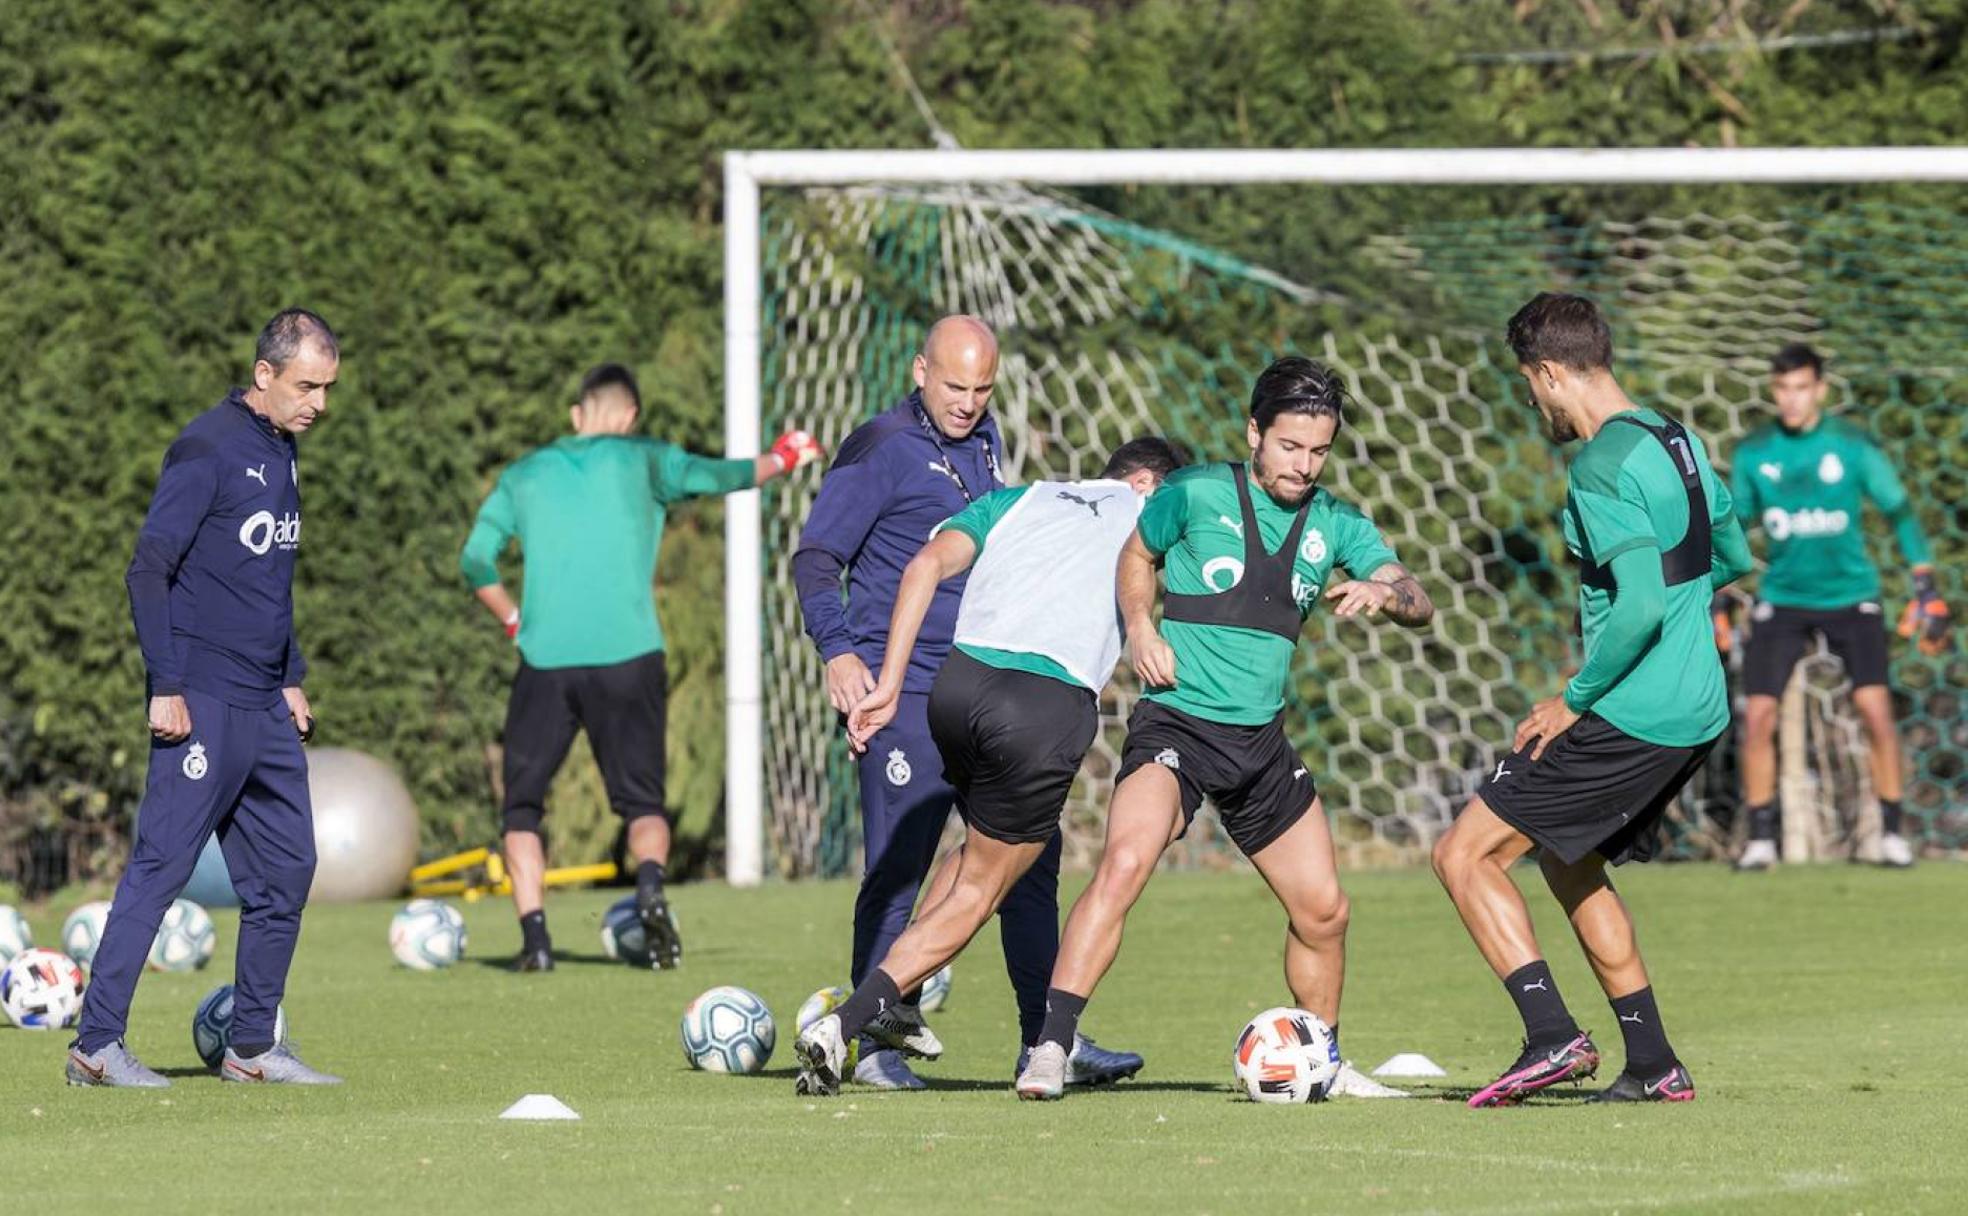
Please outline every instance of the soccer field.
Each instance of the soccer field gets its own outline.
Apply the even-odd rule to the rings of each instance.
[[[187,1027],[200,995],[229,978],[234,917],[220,913],[221,953],[205,973],[145,977],[129,1041],[175,1082],[164,1092],[69,1090],[60,1081],[65,1035],[0,1031],[0,1141],[21,1211],[651,1211],[700,1213],[1039,1210],[1415,1212],[1696,1211],[1959,1211],[1968,1186],[1961,994],[1968,938],[1936,927],[1959,922],[1963,869],[1941,862],[1904,873],[1826,866],[1742,878],[1717,867],[1649,867],[1625,876],[1665,1012],[1701,1095],[1692,1106],[1586,1107],[1564,1089],[1516,1110],[1471,1112],[1457,1099],[1515,1056],[1517,1022],[1428,873],[1357,874],[1342,1046],[1367,1068],[1399,1050],[1426,1052],[1451,1074],[1420,1100],[1264,1108],[1238,1099],[1228,1084],[1231,1040],[1251,1012],[1287,999],[1277,967],[1282,918],[1254,874],[1166,874],[1152,885],[1084,1025],[1100,1041],[1145,1052],[1149,1066],[1135,1082],[1051,1104],[1018,1103],[1010,1091],[1015,1025],[993,930],[959,961],[951,1003],[933,1022],[949,1048],[926,1093],[801,1099],[791,1093],[791,1014],[811,989],[844,979],[850,885],[678,888],[688,953],[680,973],[643,973],[601,959],[595,927],[613,892],[564,895],[550,905],[559,946],[574,955],[547,977],[503,972],[518,935],[504,901],[468,906],[472,955],[448,972],[420,975],[395,966],[384,941],[390,904],[311,908],[286,1007],[305,1058],[349,1080],[331,1091],[233,1088],[199,1072]],[[718,982],[756,989],[780,1018],[779,1049],[762,1077],[692,1073],[677,1048],[677,1017],[690,996]],[[1617,1071],[1620,1036],[1559,916],[1532,899],[1562,989]],[[498,1112],[526,1092],[554,1093],[583,1115],[579,1123],[500,1123]],[[66,907],[40,911],[46,939]]]

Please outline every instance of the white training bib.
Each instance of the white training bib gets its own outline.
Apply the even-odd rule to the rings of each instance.
[[[1048,657],[1096,694],[1104,687],[1121,655],[1122,640],[1115,594],[1115,572],[1119,554],[1135,526],[1144,501],[1129,485],[1116,479],[1074,482],[1033,483],[990,532],[966,585],[953,638],[956,643]]]

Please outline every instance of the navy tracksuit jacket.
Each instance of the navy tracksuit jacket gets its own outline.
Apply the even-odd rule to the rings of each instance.
[[[269,1045],[316,863],[306,761],[281,689],[301,683],[306,668],[293,634],[292,576],[302,534],[296,442],[250,409],[238,389],[190,423],[170,447],[126,579],[150,695],[184,695],[191,718],[191,735],[174,745],[153,740],[134,847],[93,965],[77,1040],[90,1055],[125,1034],[131,999],[162,915],[187,884],[204,843],[216,830],[241,906],[232,1042]]]
[[[826,661],[852,651],[878,674],[903,569],[926,543],[934,529],[978,497],[1004,486],[998,463],[1004,449],[995,421],[989,416],[961,443],[940,436],[915,393],[856,430],[842,443],[805,522],[793,566],[806,630]],[[864,844],[864,874],[856,902],[851,980],[860,984],[906,927],[954,801],[926,720],[930,688],[951,646],[964,579],[942,583],[922,624],[893,721],[873,738],[857,765]],[[1023,1042],[1034,1044],[1043,1023],[1046,990],[1058,949],[1057,891],[1061,841],[1056,835],[1036,864],[1011,890],[999,912],[1004,955],[1017,997]],[[842,603],[838,576],[847,570],[847,601]]]

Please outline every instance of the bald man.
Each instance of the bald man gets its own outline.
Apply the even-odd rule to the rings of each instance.
[[[825,661],[828,700],[842,718],[875,686],[904,569],[939,525],[1005,484],[999,465],[1004,446],[989,406],[998,370],[998,344],[989,326],[974,317],[954,314],[934,323],[912,365],[914,391],[844,440],[805,522],[793,568],[807,632]],[[929,690],[951,646],[965,579],[957,576],[939,584],[908,662],[894,718],[869,739],[857,763],[865,869],[855,908],[851,977],[857,987],[880,964],[909,921],[955,799],[928,726]],[[1023,1045],[1033,1045],[1044,1023],[1046,987],[1058,948],[1057,891],[1060,845],[1056,834],[998,910],[1005,961],[1017,997]],[[903,1057],[937,1058],[942,1046],[924,1023],[912,991],[867,1025],[853,1081],[885,1089],[923,1089]],[[1070,1060],[1068,1082],[1092,1085],[1130,1075],[1141,1067],[1140,1056],[1103,1050],[1082,1039]]]

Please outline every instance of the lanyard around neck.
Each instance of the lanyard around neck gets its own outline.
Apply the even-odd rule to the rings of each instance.
[[[919,397],[913,404],[917,421],[936,446],[943,462],[940,467],[950,478],[967,504],[975,501],[951,451],[945,444],[944,438],[928,414]],[[992,474],[996,476],[997,464],[989,436],[980,430],[977,437],[982,446],[985,465]]]

